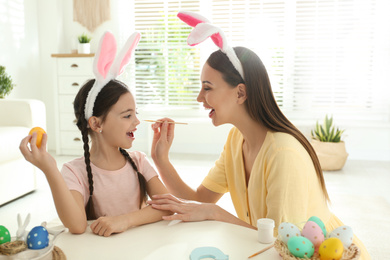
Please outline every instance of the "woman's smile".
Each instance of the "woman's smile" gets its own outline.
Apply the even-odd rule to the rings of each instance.
[[[212,118],[212,117],[215,113],[215,111],[216,110],[212,109],[211,110],[209,113],[209,117]]]

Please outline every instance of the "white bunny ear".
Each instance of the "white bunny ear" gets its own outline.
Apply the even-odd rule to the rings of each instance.
[[[110,72],[110,76],[111,74],[114,79],[118,76],[123,73],[124,69],[130,62],[131,56],[139,42],[141,37],[141,33],[135,32],[130,36],[125,44],[119,53],[112,66]]]
[[[193,30],[190,34],[187,40],[188,44],[191,46],[198,44],[210,37],[215,44],[226,54],[231,62],[235,68],[239,73],[244,80],[244,74],[243,70],[242,65],[235,52],[232,47],[230,47],[227,40],[223,30],[218,27],[211,24],[205,23],[199,23]]]
[[[191,26],[192,27],[194,27],[200,23],[209,23],[209,20],[201,15],[200,15],[196,13],[185,11],[181,11],[177,14],[178,18],[179,18],[187,24]]]
[[[18,227],[22,226],[22,222],[20,213],[18,213],[17,217]]]
[[[93,68],[94,73],[96,77],[96,80],[94,84],[88,94],[85,105],[85,119],[88,121],[93,114],[93,109],[96,98],[99,93],[104,86],[111,80],[115,78],[123,72],[124,68],[130,61],[131,55],[138,43],[140,39],[140,34],[136,32],[129,38],[125,45],[122,49],[117,59],[115,59],[116,53],[116,42],[114,37],[112,33],[106,32],[102,37],[99,43],[98,51],[95,56]]]
[[[98,48],[95,55],[93,67],[93,71],[98,81],[103,81],[107,78],[106,77],[115,58],[117,49],[115,38],[112,33],[106,31],[100,40]]]
[[[86,100],[85,107],[85,117],[87,121],[92,115],[93,113],[93,106],[96,98],[98,94],[107,82],[112,79],[108,75],[112,64],[115,58],[117,49],[116,42],[114,35],[110,32],[105,32],[101,38],[99,44],[98,48],[95,55],[93,67],[93,71],[96,77],[95,83],[89,92]]]
[[[25,223],[24,221],[23,227],[26,228],[29,223],[31,218],[31,214],[29,213],[26,218]]]
[[[235,52],[232,47],[230,47],[224,33],[222,29],[209,23],[209,21],[204,17],[195,13],[190,12],[186,12],[180,11],[177,16],[183,21],[189,25],[195,27],[188,37],[187,41],[188,45],[193,46],[198,44],[210,37],[215,44],[219,47],[221,51],[225,53],[235,68],[239,73],[243,80],[244,78],[244,74],[243,70],[242,65]]]
[[[214,43],[222,50],[224,50],[227,45],[225,36],[223,32],[220,28],[208,23],[201,23],[196,26],[190,34],[187,40],[187,43],[191,46],[197,45],[205,40],[209,37],[211,37]]]

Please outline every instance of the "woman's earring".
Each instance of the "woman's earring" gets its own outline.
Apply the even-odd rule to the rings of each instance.
[[[100,128],[99,133],[102,133],[102,130]]]

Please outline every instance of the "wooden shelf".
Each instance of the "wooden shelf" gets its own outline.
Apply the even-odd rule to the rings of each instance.
[[[94,53],[86,54],[70,53],[65,53],[63,54],[51,54],[51,57],[62,58],[66,58],[83,57],[94,57],[95,54]]]

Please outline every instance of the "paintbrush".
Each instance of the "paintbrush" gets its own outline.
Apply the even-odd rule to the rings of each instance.
[[[258,255],[266,251],[274,246],[274,244],[271,245],[267,247],[252,255],[248,257],[248,259]]]
[[[172,122],[168,121],[168,124],[181,124],[186,125],[189,123],[177,122]],[[142,120],[148,122],[152,122],[163,123],[163,121],[149,120]]]

